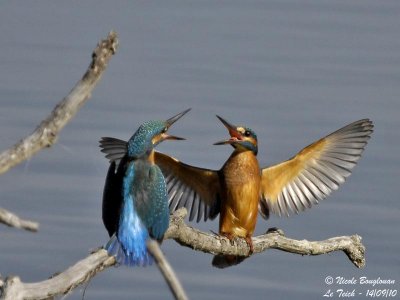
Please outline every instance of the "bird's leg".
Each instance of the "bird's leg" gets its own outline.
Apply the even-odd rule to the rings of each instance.
[[[246,235],[245,240],[249,247],[250,248],[249,252],[248,256],[249,254],[249,256],[253,254],[254,250],[253,244],[251,236],[247,236]]]

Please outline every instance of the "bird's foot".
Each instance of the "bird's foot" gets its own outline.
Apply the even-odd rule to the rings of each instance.
[[[282,229],[280,229],[276,227],[271,227],[273,228],[269,228],[266,233],[267,234],[278,234],[282,236],[284,236],[285,235]]]
[[[249,247],[250,248],[249,252],[248,256],[249,254],[249,256],[253,254],[254,250],[253,244],[251,236],[247,236],[246,235],[245,240]]]
[[[220,234],[212,230],[210,230],[211,233],[216,236],[219,236]]]
[[[235,237],[232,233],[221,233],[221,236],[223,236],[227,238],[230,242],[230,243],[233,247],[234,243]]]
[[[236,239],[240,239],[242,238],[238,237],[231,233],[220,233],[220,235],[228,239],[229,240],[231,245],[234,246],[235,242]],[[247,236],[244,238],[246,242],[250,249],[249,250],[248,256],[252,255],[254,251],[253,243],[252,240],[251,236]]]

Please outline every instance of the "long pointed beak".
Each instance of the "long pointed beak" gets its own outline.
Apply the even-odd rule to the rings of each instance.
[[[166,121],[168,128],[184,115],[192,109],[190,108],[172,117],[167,120]]]
[[[162,136],[162,139],[165,140],[187,140],[184,138],[180,137],[166,134],[165,132]]]
[[[230,139],[224,140],[214,143],[214,145],[218,145],[231,144],[237,142],[237,141],[242,139],[242,135],[237,130],[236,126],[233,125],[228,122],[221,117],[217,115],[216,115],[217,117],[224,125],[228,130],[231,137]]]
[[[172,117],[165,121],[167,125],[168,128],[178,120],[184,115],[192,109],[190,108]],[[167,134],[168,133],[163,133],[162,135],[162,139],[165,140],[185,140],[185,138],[180,137]]]

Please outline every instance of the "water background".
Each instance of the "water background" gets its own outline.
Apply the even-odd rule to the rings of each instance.
[[[112,29],[119,33],[120,47],[89,101],[61,133],[57,144],[0,176],[0,205],[26,218],[40,222],[40,232],[33,234],[0,225],[0,272],[3,276],[16,274],[25,282],[41,281],[73,264],[107,241],[107,235],[101,220],[101,196],[108,163],[98,148],[98,139],[104,135],[128,139],[142,122],[151,119],[165,119],[189,107],[193,110],[172,128],[171,133],[186,137],[188,141],[163,143],[158,149],[191,164],[214,169],[219,169],[232,150],[227,146],[212,146],[214,142],[226,137],[227,132],[214,115],[218,114],[235,124],[243,124],[255,130],[259,140],[259,159],[262,166],[286,160],[306,145],[352,121],[368,117],[375,122],[375,132],[352,176],[341,188],[320,205],[292,218],[273,217],[267,222],[259,219],[256,235],[274,226],[282,228],[287,236],[299,239],[320,240],[335,236],[360,234],[366,247],[367,266],[363,269],[356,269],[342,252],[315,257],[304,257],[274,250],[255,255],[237,267],[222,271],[211,267],[211,255],[184,248],[169,239],[162,247],[191,299],[320,299],[329,288],[351,290],[364,293],[372,286],[328,286],[324,281],[326,276],[352,278],[366,277],[397,280],[395,285],[376,287],[400,289],[399,189],[400,67],[400,1],[271,1],[75,1],[62,2],[46,1],[3,1],[0,6],[0,150],[6,149],[30,133],[71,89],[85,71],[96,43]],[[108,269],[94,278],[87,289],[85,299],[172,299],[171,294],[156,267],[131,269],[122,267]],[[206,231],[218,231],[217,221],[192,225]],[[83,288],[77,288],[66,299],[81,299]]]

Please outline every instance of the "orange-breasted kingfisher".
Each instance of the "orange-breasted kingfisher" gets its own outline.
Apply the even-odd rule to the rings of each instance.
[[[167,192],[165,179],[154,158],[154,148],[161,142],[165,140],[182,140],[182,138],[166,134],[169,127],[191,109],[188,109],[165,121],[149,121],[142,124],[133,135],[126,144],[125,150],[118,160],[112,160],[107,175],[103,195],[102,215],[104,224],[111,238],[105,247],[110,255],[115,255],[118,263],[133,266],[139,265],[144,266],[152,263],[152,258],[147,249],[146,243],[149,238],[161,241],[169,225],[169,216]],[[108,149],[108,153],[115,153],[119,149],[114,147],[112,138],[101,138],[100,143],[102,148]]]
[[[189,220],[213,219],[220,213],[219,228],[219,234],[224,236],[231,240],[237,237],[244,238],[247,242],[252,253],[253,247],[251,238],[255,229],[258,211],[265,220],[271,212],[280,216],[299,212],[308,208],[325,198],[342,184],[349,175],[359,159],[373,130],[373,124],[369,119],[363,119],[352,123],[307,146],[288,160],[265,168],[261,168],[257,159],[258,145],[257,137],[254,131],[244,126],[234,126],[218,116],[229,132],[231,138],[215,143],[217,145],[229,144],[235,149],[219,171],[190,166],[162,153],[156,152],[155,159],[166,178],[169,200],[169,207],[171,212],[181,207],[186,207],[189,212]],[[217,256],[213,260],[213,266],[224,267],[239,263],[240,259],[229,257],[225,260]],[[125,147],[126,142],[118,140],[121,151]]]

